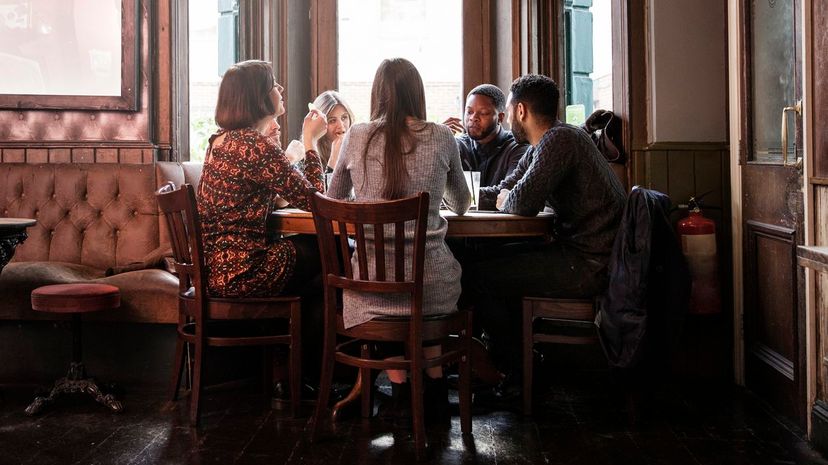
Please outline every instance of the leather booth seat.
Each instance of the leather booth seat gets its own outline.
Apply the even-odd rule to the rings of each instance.
[[[161,162],[151,165],[99,164],[0,164],[0,216],[34,218],[39,222],[27,230],[29,238],[16,248],[13,260],[0,272],[0,319],[11,320],[55,319],[54,315],[31,311],[31,291],[43,285],[89,282],[114,285],[121,290],[121,308],[116,312],[104,312],[89,316],[102,320],[171,323],[177,322],[177,278],[163,268],[163,256],[169,255],[170,247],[164,218],[159,213],[154,192],[169,180],[179,185],[185,182],[197,185],[201,175],[201,164]]]

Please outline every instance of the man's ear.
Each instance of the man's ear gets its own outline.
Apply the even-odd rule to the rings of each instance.
[[[506,112],[499,112],[497,115],[497,121],[500,125],[501,124],[504,122],[506,114],[504,113]]]
[[[522,102],[518,102],[515,106],[515,115],[519,121],[524,121],[527,115],[527,109],[524,103]]]

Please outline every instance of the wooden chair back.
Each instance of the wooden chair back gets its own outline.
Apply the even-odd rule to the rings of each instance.
[[[203,299],[206,294],[206,283],[203,277],[203,253],[202,236],[193,185],[184,184],[178,189],[170,182],[159,189],[156,195],[159,207],[168,225],[175,269],[179,277],[179,296],[187,296],[196,300],[196,307],[204,309]],[[204,313],[200,315],[190,315],[194,317],[205,318]]]
[[[411,297],[412,334],[422,325],[423,272],[429,199],[429,194],[424,192],[406,199],[380,202],[349,202],[330,199],[317,192],[312,197],[311,203],[321,254],[326,303],[326,315],[332,319],[342,310],[337,306],[336,289],[376,293],[408,293]],[[348,239],[349,233],[353,235],[357,260],[356,271],[352,264]],[[413,242],[406,239],[406,228],[413,228]],[[375,257],[373,268],[369,269],[369,256]]]
[[[428,218],[429,193],[422,193],[406,199],[369,203],[347,202],[330,199],[318,193],[311,195],[311,204],[322,260],[325,301],[325,334],[320,391],[312,428],[312,440],[316,436],[327,405],[333,372],[334,361],[359,368],[357,382],[349,395],[334,407],[332,416],[349,401],[361,396],[363,418],[372,414],[371,389],[372,381],[371,370],[408,370],[410,378],[412,395],[412,419],[417,457],[421,460],[426,457],[426,441],[423,410],[423,369],[458,362],[460,369],[459,391],[462,432],[471,433],[471,402],[469,353],[471,343],[472,317],[469,311],[459,311],[449,315],[423,317],[423,288],[426,234]],[[376,318],[350,328],[344,327],[338,295],[341,290],[375,293],[409,294],[410,298],[410,317]],[[402,359],[375,359],[372,355],[372,342],[397,341],[405,344],[407,356]],[[439,356],[427,359],[423,355],[423,341],[448,341],[451,335],[457,335],[454,344]],[[348,236],[354,237],[356,258],[352,261]],[[348,347],[359,348],[359,355],[352,355]],[[337,335],[344,336],[345,341],[337,345]]]

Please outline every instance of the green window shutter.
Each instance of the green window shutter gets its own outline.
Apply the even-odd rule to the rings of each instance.
[[[586,116],[593,112],[593,83],[590,75],[593,71],[593,17],[589,9],[592,5],[592,0],[566,0],[564,8],[564,19],[566,43],[566,105],[583,104]]]
[[[222,76],[227,69],[238,61],[239,55],[239,9],[238,0],[218,0],[218,21],[217,25],[218,39],[218,76]]]

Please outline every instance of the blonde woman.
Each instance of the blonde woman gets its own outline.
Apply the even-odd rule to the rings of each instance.
[[[350,128],[354,121],[354,115],[349,106],[338,92],[330,90],[322,93],[313,101],[313,106],[322,113],[326,115],[327,125],[327,131],[318,142],[318,149],[323,163],[327,168],[331,172],[336,165],[342,141],[345,135]]]

